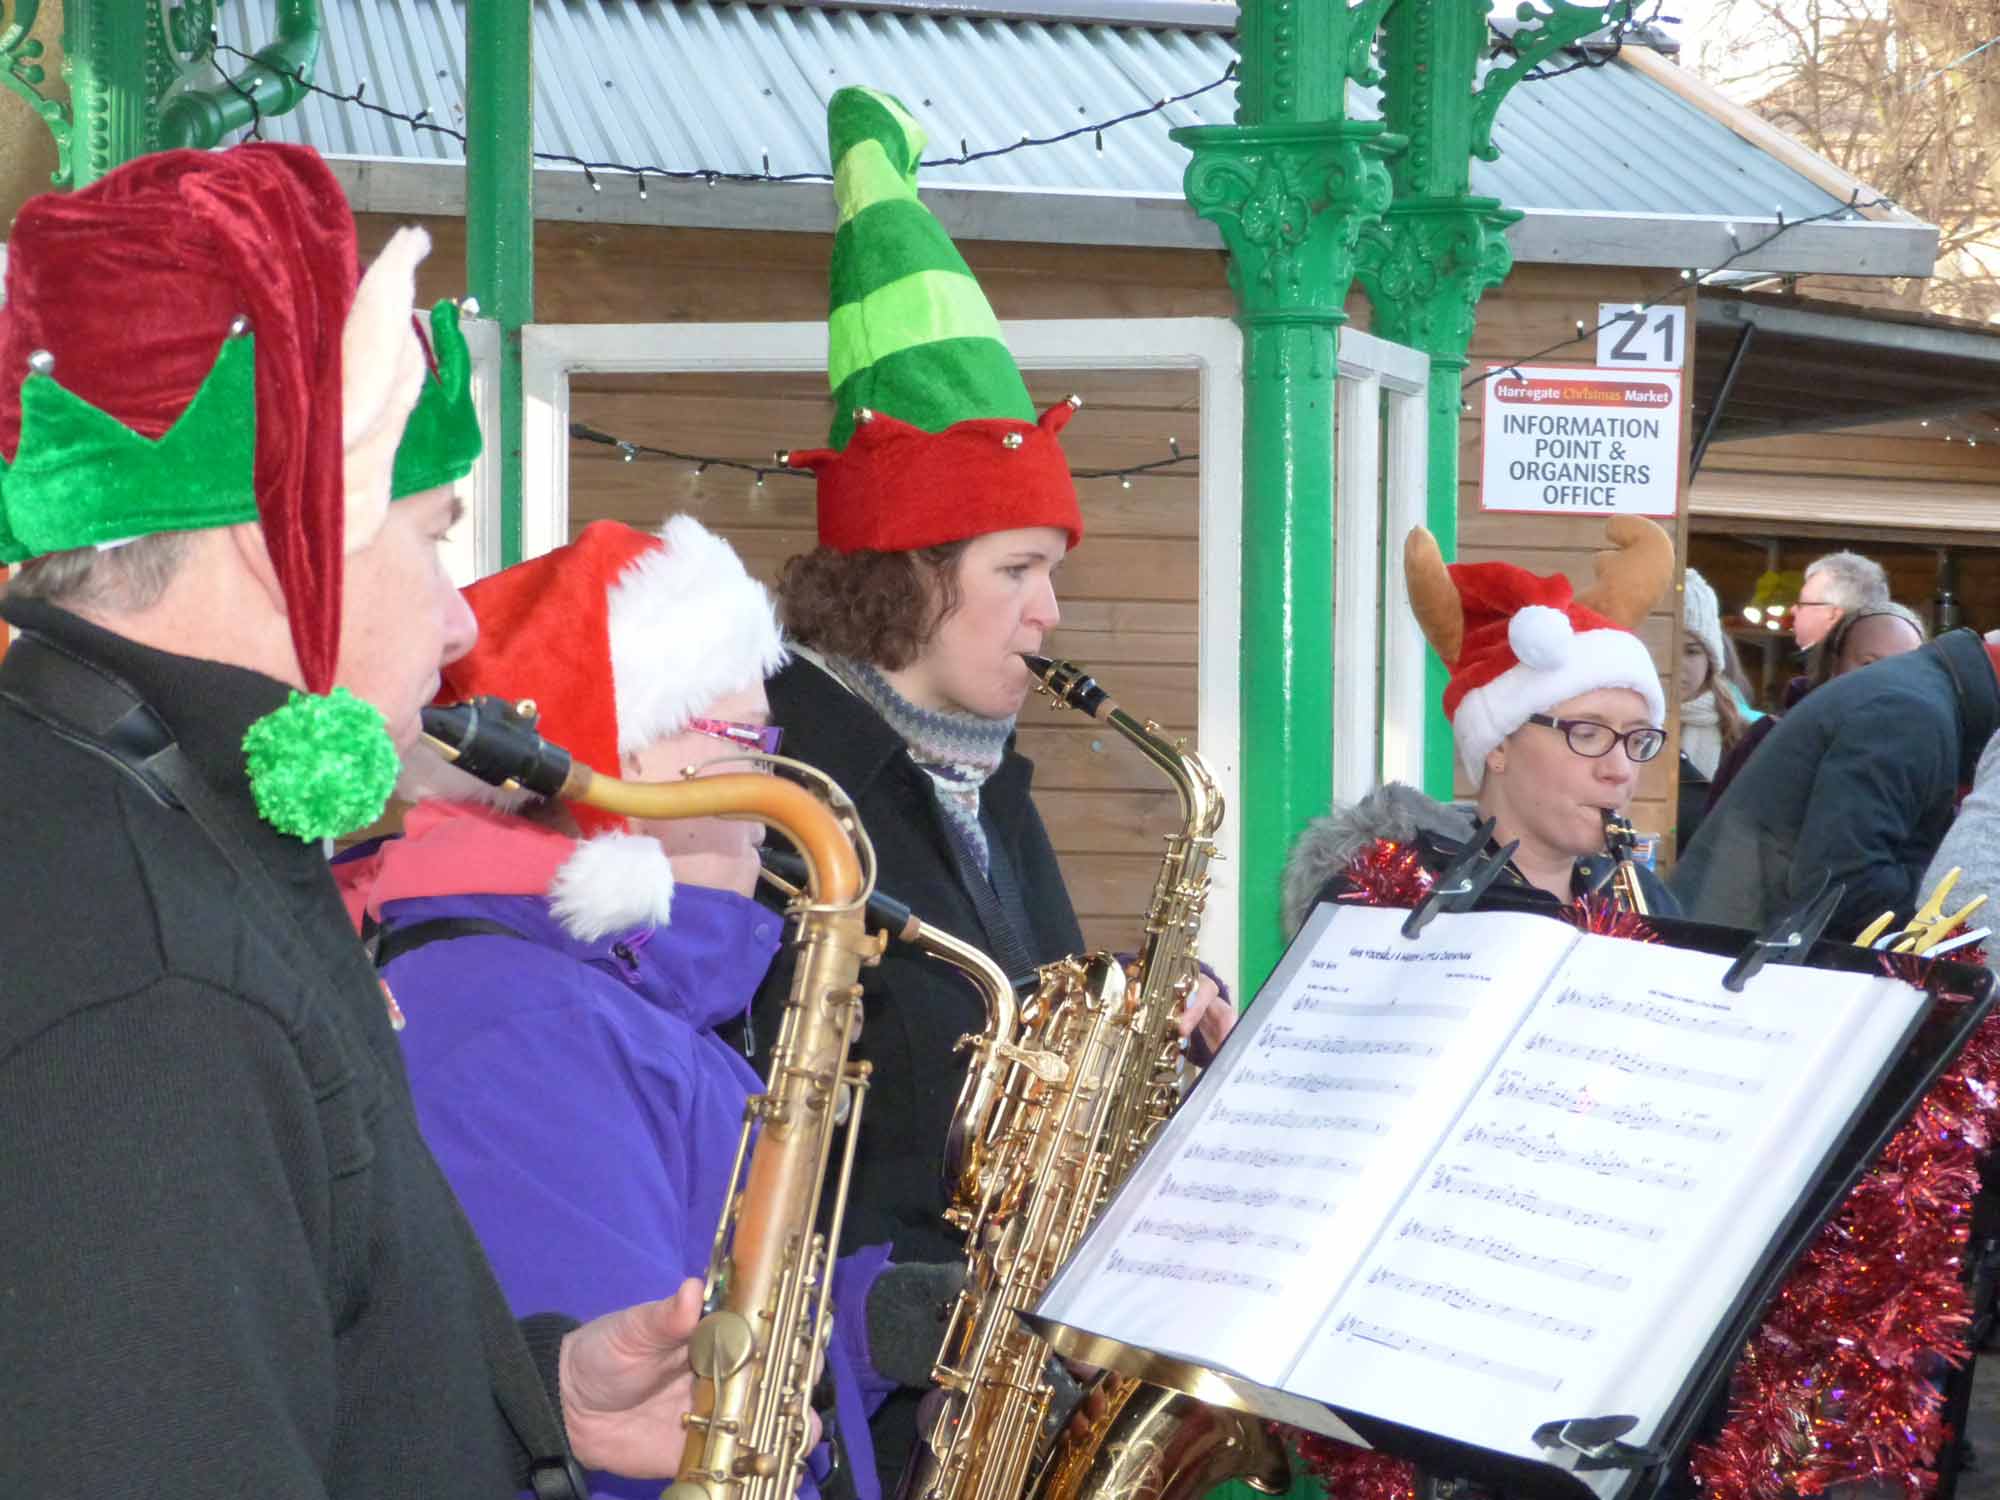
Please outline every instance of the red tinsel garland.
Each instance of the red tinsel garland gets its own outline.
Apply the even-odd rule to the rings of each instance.
[[[2000,1131],[2000,1012],[1988,1018],[1803,1256],[1734,1370],[1727,1424],[1712,1442],[1697,1445],[1688,1455],[1692,1478],[1716,1500],[1772,1500],[1861,1479],[1900,1484],[1913,1500],[1934,1488],[1936,1455],[1948,1437],[1938,1377],[1970,1356],[1964,1335],[1973,1315],[1961,1270],[1980,1162]],[[1408,1462],[1293,1429],[1283,1432],[1335,1500],[1415,1500],[1415,1470]],[[1432,884],[1410,848],[1380,840],[1356,856],[1348,872],[1352,900],[1366,905],[1413,906]],[[1588,900],[1570,914],[1584,930],[1652,940],[1644,920]],[[1926,983],[1925,965],[1913,959],[1888,959],[1884,971],[1913,984]],[[1954,955],[1969,965],[1984,962],[1980,954]]]

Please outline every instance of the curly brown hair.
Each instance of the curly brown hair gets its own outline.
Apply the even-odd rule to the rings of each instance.
[[[824,546],[789,559],[780,574],[777,593],[783,625],[791,639],[820,651],[865,662],[892,671],[910,665],[930,642],[940,623],[960,605],[959,564],[968,540],[913,551],[841,553]]]

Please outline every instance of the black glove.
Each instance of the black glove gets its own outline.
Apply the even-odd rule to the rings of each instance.
[[[867,1296],[866,1323],[871,1361],[876,1373],[899,1384],[919,1388],[929,1386],[951,1308],[964,1282],[965,1268],[962,1262],[891,1264],[875,1280]]]

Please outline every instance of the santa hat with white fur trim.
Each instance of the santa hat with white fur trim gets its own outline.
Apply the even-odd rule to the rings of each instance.
[[[1562,574],[1543,577],[1508,563],[1444,564],[1432,534],[1420,527],[1412,531],[1405,546],[1405,570],[1413,609],[1431,645],[1452,672],[1442,705],[1453,726],[1461,763],[1476,785],[1483,777],[1486,754],[1529,719],[1571,698],[1603,688],[1627,688],[1639,694],[1655,722],[1664,723],[1665,705],[1658,668],[1634,629],[1671,585],[1675,557],[1672,542],[1658,525],[1639,516],[1616,516],[1606,526],[1612,549],[1597,554],[1593,584],[1577,595]]]
[[[748,572],[732,548],[690,516],[677,515],[655,535],[612,521],[594,522],[572,543],[476,582],[464,591],[481,628],[474,651],[444,669],[438,702],[452,702],[486,693],[537,704],[540,732],[603,775],[620,775],[620,757],[680,732],[717,698],[758,684],[785,660],[771,596]],[[586,833],[625,829],[624,820],[587,806],[572,809]]]

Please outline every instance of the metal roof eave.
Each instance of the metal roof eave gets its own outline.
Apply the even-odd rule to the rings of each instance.
[[[1179,197],[1096,190],[926,185],[922,197],[954,237],[975,240],[1218,250],[1220,235]],[[597,189],[574,167],[546,167],[534,172],[535,212],[539,220],[738,230],[831,232],[835,226],[832,193],[824,182],[695,184],[652,180],[643,199],[627,177],[599,175]],[[1778,220],[1668,214],[1530,209],[1508,236],[1518,263],[1705,269],[1718,265],[1780,229]],[[1828,273],[1879,276],[1928,276],[1935,262],[1940,232],[1928,224],[1845,220],[1793,225],[1769,246],[1730,262],[1735,269],[1780,274]],[[465,169],[461,162],[330,155],[330,163],[356,212],[463,217],[466,211]]]

